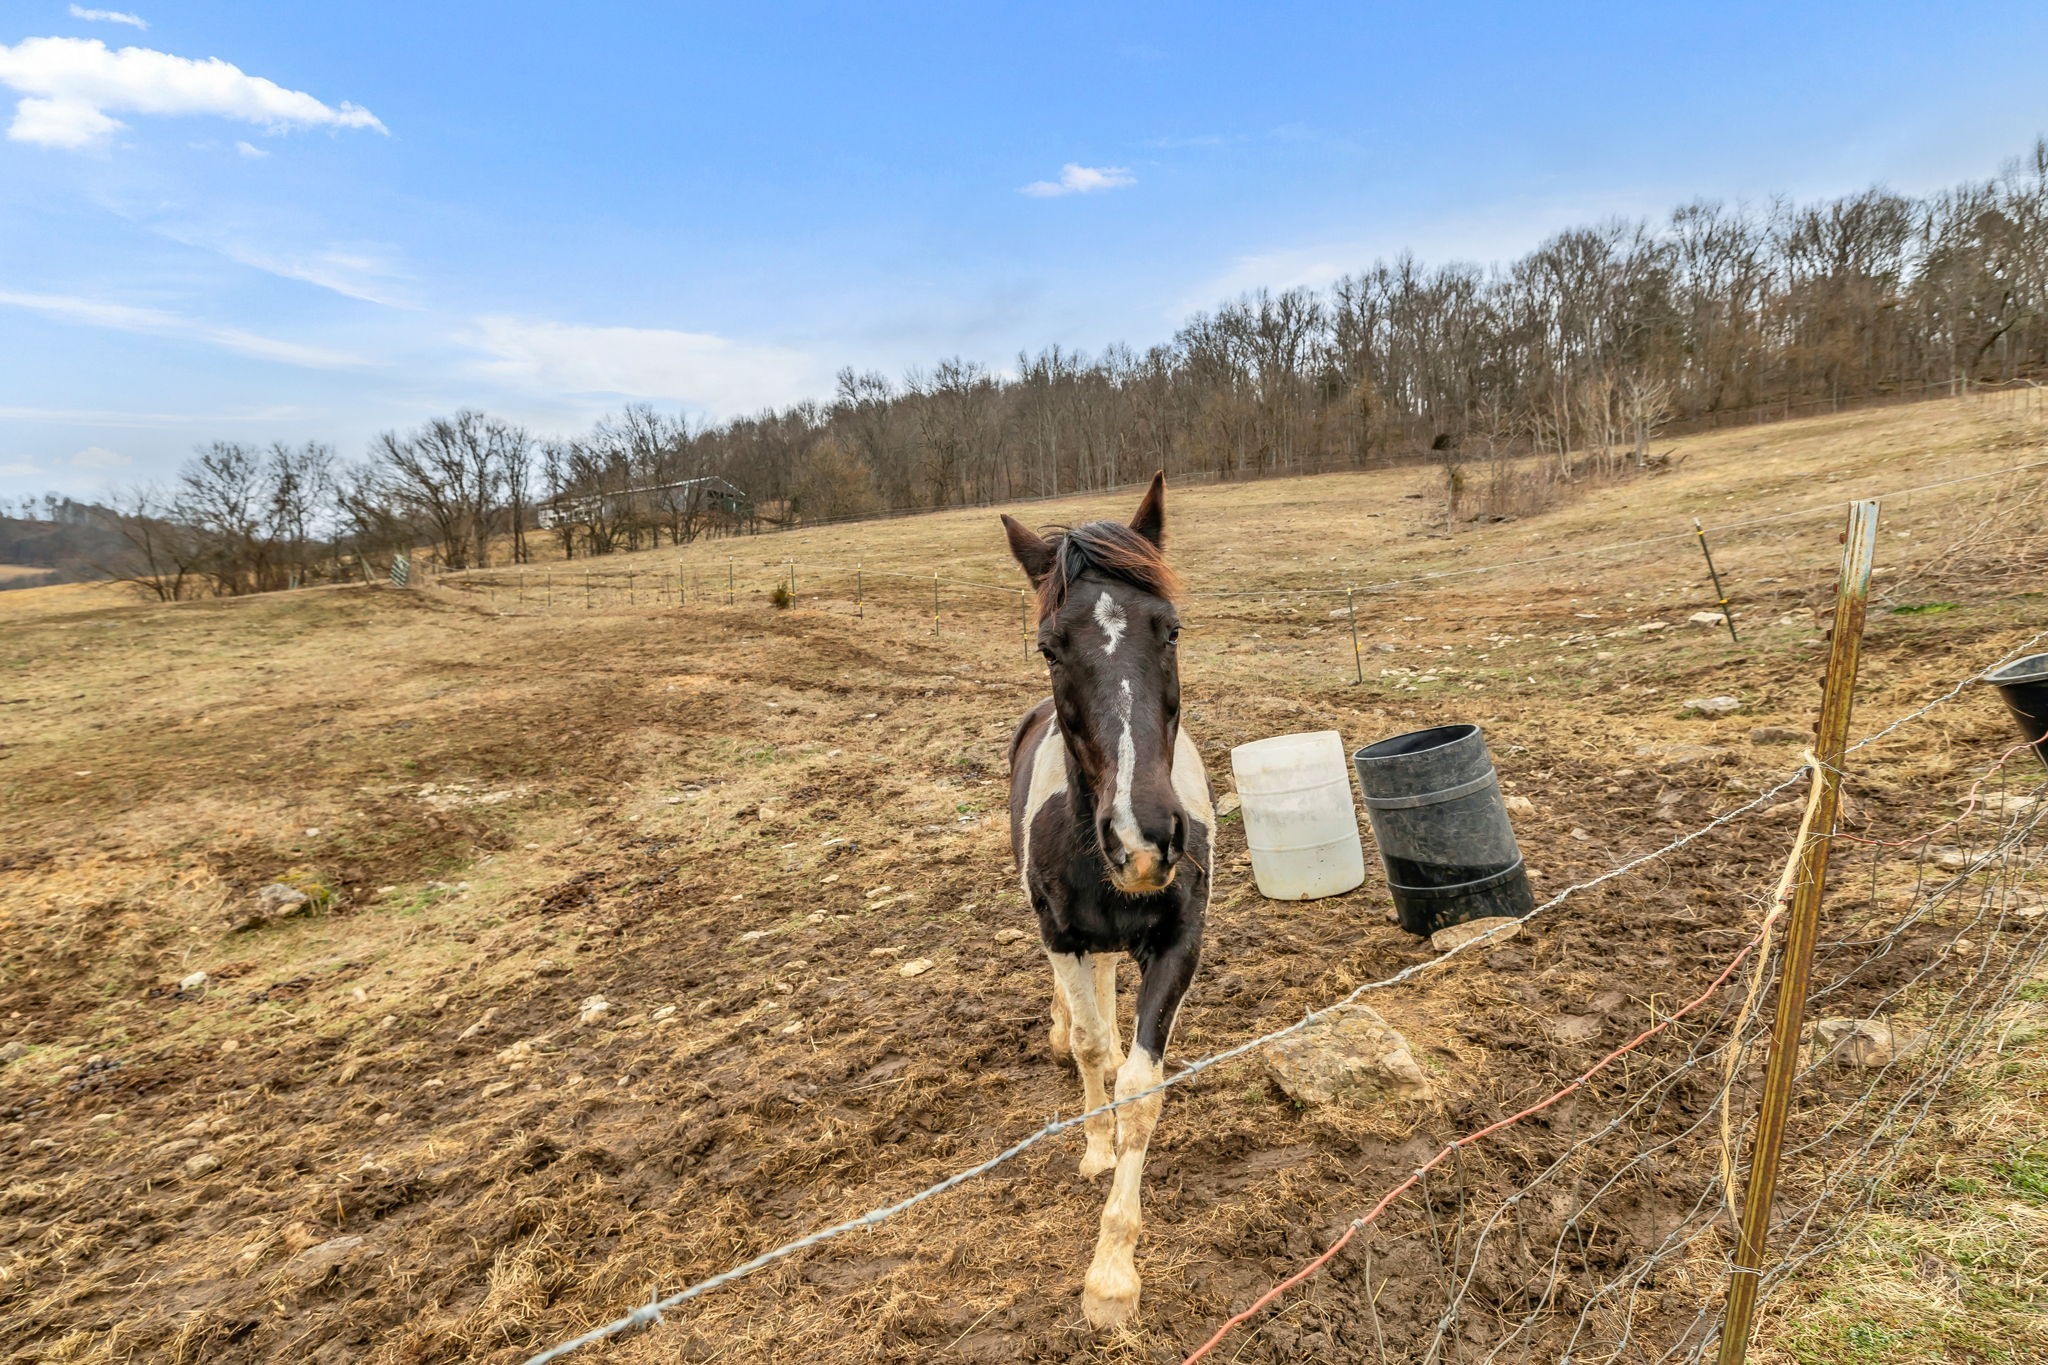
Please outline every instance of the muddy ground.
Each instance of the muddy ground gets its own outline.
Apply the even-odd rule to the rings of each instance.
[[[870,592],[861,618],[826,584],[786,612],[764,602],[548,611],[475,592],[342,589],[162,609],[67,595],[43,611],[10,602],[0,662],[0,1044],[23,1044],[0,1070],[0,1360],[508,1362],[806,1231],[907,1194],[1078,1106],[1078,1083],[1045,1044],[1047,974],[1014,883],[1003,821],[1004,740],[1041,688],[1007,602],[961,603],[936,636],[909,590]],[[1151,1151],[1137,1328],[1100,1338],[1081,1319],[1079,1289],[1105,1187],[1075,1175],[1079,1135],[1045,1143],[980,1181],[717,1292],[590,1360],[1176,1360],[1445,1142],[1543,1096],[1710,980],[1753,927],[1792,835],[1783,811],[1740,822],[1569,902],[1506,945],[1372,998],[1432,1078],[1433,1100],[1301,1109],[1248,1057],[1172,1091]],[[1351,744],[1454,719],[1483,723],[1506,786],[1535,803],[1516,823],[1540,896],[1664,843],[1793,771],[1798,745],[1751,742],[1755,726],[1811,727],[1836,533],[1827,517],[1728,541],[1744,640],[1685,623],[1709,598],[1688,544],[1452,580],[1370,600],[1358,685],[1340,597],[1190,598],[1185,718],[1222,790],[1232,744],[1286,730],[1337,728]],[[1644,478],[1511,528],[1445,528],[1414,471],[1190,492],[1177,552],[1197,592],[1311,581],[1303,504],[1333,527],[1315,548],[1409,570],[1515,560],[1645,525],[1666,532],[1705,499],[1840,496],[1798,469],[1905,484],[2026,458],[2027,441],[1996,416],[1936,406],[1726,437],[1668,482]],[[1279,1316],[1232,1341],[1223,1360],[1418,1359],[1445,1299],[1460,1212],[1495,1205],[1700,1035],[1688,1024],[1563,1106],[1517,1129],[1396,1207]],[[1390,923],[1380,876],[1346,897],[1289,906],[1257,897],[1236,820],[1223,823],[1207,954],[1174,1042],[1182,1061],[1257,1034],[1428,955]],[[1905,584],[1872,617],[1858,730],[1910,709],[2041,627],[2042,588],[1948,550],[1982,489],[1904,506],[1881,555]],[[1952,814],[1954,796],[2008,736],[1997,708],[1975,693],[1869,752],[1854,785],[1856,826],[1892,838]],[[1560,1321],[1714,1182],[1705,1158],[1641,1178],[1564,1266]],[[1570,1206],[1531,1208],[1475,1278],[1503,1322],[1516,1316]],[[1640,1309],[1634,1358],[1654,1359],[1715,1284],[1679,1262]],[[928,559],[1001,571],[993,518],[948,517],[924,530]],[[1633,1125],[1643,1144],[1694,1123],[1717,1078],[1700,1076]],[[907,556],[913,531],[897,525],[803,551]],[[242,928],[261,887],[283,880],[313,897],[301,911]],[[1681,713],[1684,698],[1728,694],[1744,709],[1720,720]],[[1882,899],[1862,884],[1839,895],[1844,923]],[[1548,1326],[1504,1359],[1555,1359]],[[1484,1354],[1486,1326],[1470,1319],[1452,1359]],[[1912,969],[1904,958],[1858,986],[1874,995]]]

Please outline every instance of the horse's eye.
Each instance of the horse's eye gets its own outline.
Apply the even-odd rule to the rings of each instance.
[[[1181,631],[1180,625],[1176,624],[1168,630],[1167,639],[1169,643],[1176,643],[1180,637]]]
[[[1051,648],[1042,644],[1038,646],[1038,651],[1042,658],[1049,664],[1057,664],[1057,659]]]

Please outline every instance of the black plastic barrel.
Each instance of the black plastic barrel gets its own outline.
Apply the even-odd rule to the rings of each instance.
[[[2031,742],[2038,757],[2048,766],[2048,726],[2048,652],[2025,657],[2002,666],[1985,675],[1984,681],[1996,687],[2025,737]]]
[[[1453,724],[1396,736],[1357,750],[1353,759],[1400,923],[1409,932],[1426,935],[1453,924],[1494,916],[1523,916],[1534,908],[1534,900],[1481,729],[1471,724]]]

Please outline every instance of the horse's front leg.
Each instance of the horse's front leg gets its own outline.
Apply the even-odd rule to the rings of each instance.
[[[1108,1201],[1103,1211],[1095,1254],[1084,1281],[1083,1308],[1089,1322],[1098,1328],[1121,1326],[1136,1314],[1141,1287],[1135,1264],[1135,1249],[1142,1223],[1140,1191],[1147,1148],[1163,1105],[1163,1091],[1122,1105],[1117,1110],[1115,1172]],[[1196,969],[1199,956],[1199,924],[1199,919],[1163,952],[1140,960],[1141,975],[1131,1051],[1116,1074],[1116,1096],[1120,1101],[1156,1087],[1163,1081],[1163,1054],[1180,1003]]]
[[[1116,1042],[1114,1021],[1102,1018],[1091,956],[1048,951],[1056,982],[1056,993],[1065,1000],[1069,1018],[1069,1043],[1083,1085],[1085,1109],[1096,1110],[1108,1102],[1106,1075],[1115,1065]],[[1110,1169],[1116,1162],[1113,1140],[1118,1122],[1113,1114],[1103,1113],[1085,1120],[1086,1149],[1079,1168],[1081,1175],[1091,1177]]]

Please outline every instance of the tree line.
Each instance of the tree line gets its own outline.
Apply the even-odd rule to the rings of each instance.
[[[635,405],[579,436],[547,439],[473,410],[379,437],[362,460],[343,463],[326,446],[205,446],[169,490],[130,490],[116,516],[142,567],[126,574],[165,596],[241,592],[357,574],[423,548],[452,569],[528,559],[544,535],[560,555],[599,554],[743,529],[1083,492],[1123,484],[1163,467],[1184,478],[1244,478],[1416,458],[1533,457],[1561,482],[1644,459],[1657,432],[1805,407],[2033,376],[2048,370],[2048,139],[1992,177],[1917,197],[1878,188],[1819,202],[1688,203],[1656,221],[1617,219],[1561,232],[1506,265],[1426,264],[1404,254],[1319,288],[1255,292],[1190,318],[1169,340],[1142,350],[1116,344],[1093,357],[1056,347],[1018,356],[1007,373],[956,356],[900,377],[844,369],[831,396],[712,425]],[[696,492],[714,477],[747,494],[746,516],[721,515]],[[575,508],[543,531],[541,508]]]

